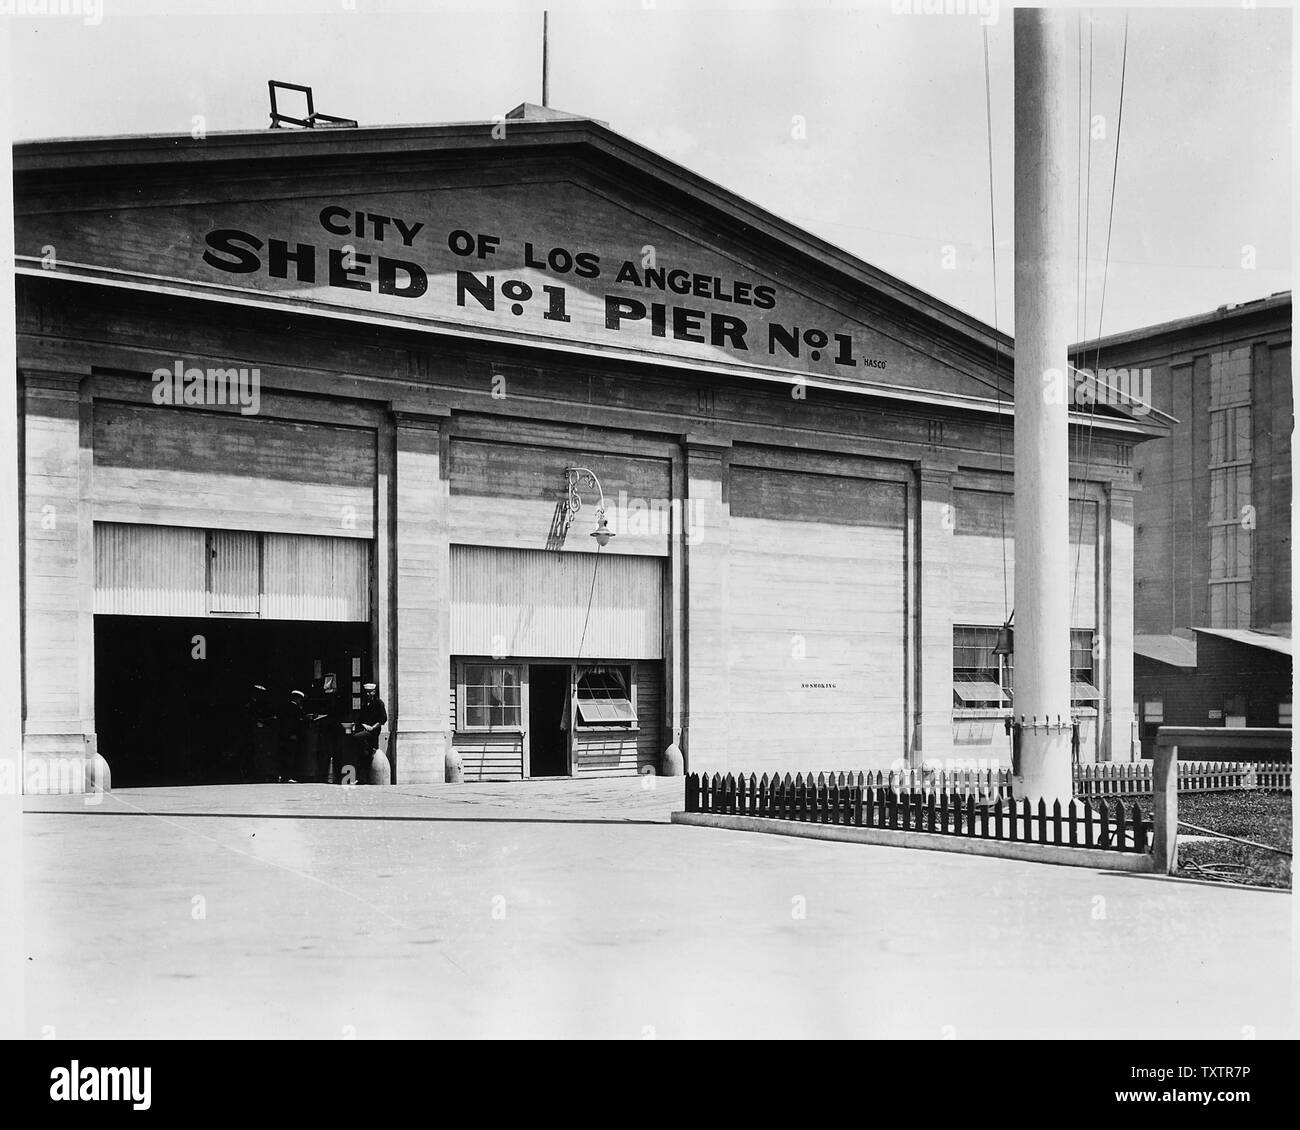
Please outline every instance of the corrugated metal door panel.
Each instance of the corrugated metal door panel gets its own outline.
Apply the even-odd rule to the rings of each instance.
[[[824,476],[733,468],[729,585],[729,712],[733,768],[746,772],[887,768],[904,750],[905,601],[904,519],[906,495],[902,484],[861,480],[826,482]],[[693,697],[692,711],[711,706]]]
[[[606,553],[598,555],[455,545],[451,547],[451,633],[453,654],[564,657],[583,657],[647,659],[662,658],[662,566],[660,558]]]
[[[206,536],[202,529],[108,523],[95,523],[95,612],[102,615],[203,616],[206,611]]]
[[[365,622],[370,620],[370,579],[371,563],[370,542],[357,539],[268,534],[264,538],[264,616],[269,619]]]
[[[215,613],[257,614],[260,608],[261,560],[259,535],[240,531],[214,530],[209,534],[209,572],[210,610]]]

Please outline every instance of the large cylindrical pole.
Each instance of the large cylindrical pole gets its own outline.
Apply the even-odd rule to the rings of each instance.
[[[1016,795],[1025,799],[1067,802],[1072,792],[1070,708],[1070,569],[1068,489],[1068,417],[1070,393],[1067,364],[1073,312],[1067,214],[1068,94],[1064,11],[1047,8],[1014,9],[1014,61],[1015,421],[1014,438],[1015,518],[1015,716],[1021,725]]]

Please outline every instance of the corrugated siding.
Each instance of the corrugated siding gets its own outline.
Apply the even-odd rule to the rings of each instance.
[[[598,555],[455,545],[451,547],[451,652],[464,655],[577,656],[594,657],[644,659],[662,658],[661,601],[662,564],[658,558],[605,552]]]
[[[99,614],[165,616],[203,616],[206,611],[206,532],[201,529],[95,523],[95,612]]]
[[[362,540],[291,535],[266,534],[264,538],[264,616],[269,619],[366,622],[370,619],[370,543]]]
[[[209,533],[209,568],[210,608],[213,613],[235,613],[258,614],[260,605],[261,566],[261,546],[258,534],[237,531],[215,530]]]
[[[496,779],[523,779],[523,742],[521,734],[485,734],[481,733],[463,734],[453,735],[453,746],[460,752],[464,781],[472,782]]]

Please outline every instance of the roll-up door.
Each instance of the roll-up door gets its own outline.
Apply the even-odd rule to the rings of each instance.
[[[95,523],[96,613],[112,615],[169,616],[239,615],[268,620],[367,622],[370,618],[371,544],[367,540],[113,523]]]
[[[736,466],[732,474],[729,583],[730,763],[745,772],[886,768],[905,751],[905,487],[902,483]]]
[[[202,529],[98,523],[94,527],[95,573],[95,610],[96,614],[160,616],[203,616],[207,610],[207,533]]]
[[[263,589],[264,593],[263,616],[268,618],[331,621],[365,621],[370,619],[370,542],[356,539],[264,534]]]
[[[213,613],[257,615],[259,611],[261,580],[259,535],[241,531],[214,530],[208,534],[210,609]]]

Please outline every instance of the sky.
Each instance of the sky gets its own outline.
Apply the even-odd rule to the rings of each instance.
[[[10,32],[9,100],[12,134],[17,139],[133,133],[191,133],[198,115],[207,131],[259,129],[268,126],[267,79],[311,84],[319,110],[373,125],[485,120],[540,96],[542,8],[550,8],[550,105],[586,115],[983,321],[1012,332],[1012,18],[992,1],[946,0],[881,0],[877,3],[705,4],[649,0],[606,3],[494,1],[471,8],[425,0],[188,0],[0,0],[0,18]],[[1289,8],[1243,0],[1226,8],[1063,8],[1081,144],[1070,172],[1077,257],[1076,341],[1202,312],[1291,288],[1292,18]],[[985,55],[987,45],[993,170],[990,184]],[[61,4],[83,14],[31,14]]]

